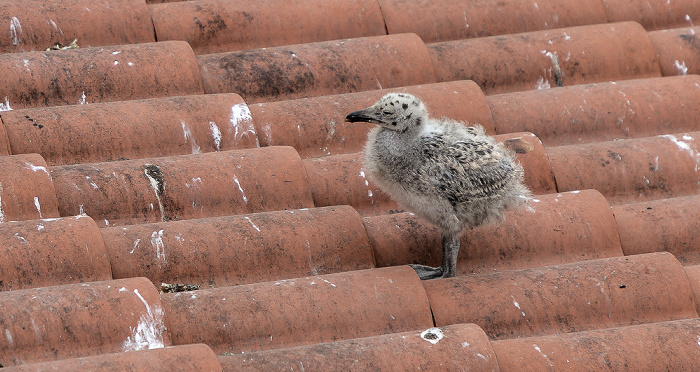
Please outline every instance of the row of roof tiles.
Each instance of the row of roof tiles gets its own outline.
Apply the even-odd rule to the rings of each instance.
[[[459,80],[473,80],[487,94],[492,94],[589,83],[699,73],[700,69],[695,28],[647,32],[636,22],[625,22],[426,44],[416,34],[399,34],[195,56],[189,44],[177,41],[41,52],[9,53],[0,55],[0,68],[16,72],[0,76],[2,109],[67,105],[210,93],[237,93],[248,103],[283,100]]]
[[[408,92],[422,98],[434,117],[447,117],[469,123],[480,123],[490,135],[532,131],[547,146],[573,145],[674,133],[699,131],[700,109],[696,104],[700,98],[700,75],[671,77],[640,79],[565,87],[543,91],[527,91],[485,96],[473,81],[454,81],[380,90],[247,105],[238,94],[230,93],[197,95],[65,106],[21,109],[3,112],[0,116],[0,151],[3,155],[38,153],[52,166],[201,153],[268,146],[293,146],[303,158],[361,152],[371,125],[344,123],[346,113],[371,105],[388,91]]]
[[[146,277],[155,283],[183,283],[217,287],[373,268],[419,263],[438,265],[440,260],[440,234],[436,229],[409,212],[362,217],[350,206],[335,206],[124,226],[99,229],[93,218],[82,216],[10,222],[0,225],[0,234],[4,242],[0,248],[4,259],[0,266],[0,290],[13,290],[79,282],[138,277]],[[672,252],[683,265],[700,265],[700,247],[697,242],[698,222],[692,217],[700,202],[698,195],[672,199],[610,206],[596,190],[538,196],[527,209],[510,213],[502,225],[480,227],[464,233],[458,259],[462,274],[480,274],[663,251]]]
[[[87,214],[96,219],[100,227],[208,217],[279,210],[340,205],[351,205],[363,215],[378,215],[398,209],[397,205],[364,175],[361,152],[304,159],[290,146],[270,146],[256,148],[164,157],[56,166],[49,166],[39,154],[10,155],[0,158],[2,186],[0,220],[22,220]],[[613,205],[698,194],[699,132],[691,132],[562,146],[544,147],[537,137],[529,132],[497,135],[496,139],[514,149],[525,171],[525,183],[536,195],[597,188]]]
[[[458,364],[476,357],[495,370],[501,362],[510,367],[556,361],[558,366],[584,367],[602,356],[597,353],[615,345],[621,350],[607,351],[615,361],[638,346],[656,347],[653,352],[663,354],[658,335],[672,333],[674,351],[655,363],[685,365],[698,357],[697,345],[699,292],[700,266],[682,267],[673,255],[665,252],[587,261],[561,265],[421,282],[411,268],[404,266],[364,270],[186,292],[159,294],[154,285],[143,277],[11,291],[0,294],[0,321],[5,331],[0,340],[1,363],[7,366],[177,345],[206,344],[231,371],[247,364],[259,369],[261,364],[296,366],[299,361],[315,364],[340,363],[349,366],[359,362],[358,352],[374,349],[361,363],[386,363],[400,351],[421,359],[426,353],[454,354]],[[453,363],[451,357],[444,359],[425,358],[424,363]],[[188,363],[200,363],[199,358],[212,359],[212,352],[199,350],[202,355]],[[124,364],[124,359],[149,357],[141,354],[114,357]],[[648,359],[627,356],[635,365]],[[24,370],[41,370],[41,365],[26,365]],[[636,337],[632,344],[620,343]],[[169,358],[167,349],[159,352]],[[650,351],[643,347],[637,353]],[[342,341],[334,345],[321,344]]]
[[[519,1],[506,3],[494,0],[475,2],[464,0],[447,4],[431,1],[363,0],[350,2],[339,0],[313,0],[298,2],[279,0],[256,1],[204,0],[154,4],[162,1],[122,0],[105,3],[99,0],[79,1],[64,1],[59,8],[42,0],[7,3],[0,11],[0,21],[10,29],[0,34],[0,52],[18,52],[43,49],[58,44],[67,45],[77,38],[80,46],[99,46],[175,40],[187,41],[198,54],[390,34],[415,33],[427,42],[434,42],[527,32],[621,21],[636,21],[649,30],[694,26],[693,20],[700,20],[700,11],[696,0],[648,1],[644,5],[635,1],[615,0],[589,0],[576,2],[546,1]]]

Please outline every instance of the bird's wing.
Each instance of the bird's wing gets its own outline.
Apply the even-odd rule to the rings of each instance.
[[[515,170],[511,158],[491,142],[477,137],[454,141],[448,141],[442,134],[434,134],[424,137],[422,149],[425,161],[420,168],[421,176],[429,182],[435,192],[439,193],[454,205],[461,202],[484,198],[494,195],[514,176]]]

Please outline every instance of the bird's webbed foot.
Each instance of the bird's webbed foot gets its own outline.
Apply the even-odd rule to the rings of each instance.
[[[443,267],[432,267],[423,265],[413,264],[408,265],[413,268],[416,272],[421,280],[427,280],[432,279],[439,278],[443,276]]]

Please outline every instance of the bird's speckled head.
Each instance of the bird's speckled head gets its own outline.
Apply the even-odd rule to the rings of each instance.
[[[389,93],[372,106],[366,109],[350,113],[345,120],[347,122],[364,122],[377,124],[387,129],[402,132],[414,128],[418,128],[426,122],[428,118],[428,112],[426,107],[419,99],[412,95],[404,93]]]

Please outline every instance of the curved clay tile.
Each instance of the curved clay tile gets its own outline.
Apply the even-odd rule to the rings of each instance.
[[[248,107],[238,94],[212,94],[124,101],[8,111],[2,114],[11,147],[16,154],[29,153],[39,153],[52,165],[60,165],[188,154],[254,147],[258,147],[258,140]]]
[[[692,266],[688,266],[684,267],[690,283],[690,285],[694,295],[696,309],[700,312],[700,265],[694,265]]]
[[[605,9],[605,14],[607,18],[607,22],[630,21],[634,21],[638,22],[648,30],[668,29],[687,26],[692,26],[694,21],[700,20],[700,4],[697,0],[647,1],[643,2],[634,0],[601,0],[602,4]]]
[[[699,189],[700,175],[697,171],[700,164],[700,131],[681,134],[669,134],[651,137],[547,148],[548,153],[559,191],[569,191],[590,188],[599,190],[611,204],[618,204],[696,194]]]
[[[285,145],[295,147],[302,158],[308,158],[362,151],[367,139],[367,134],[375,125],[362,123],[345,123],[345,117],[348,113],[369,107],[385,94],[389,92],[407,92],[417,96],[424,102],[432,117],[446,117],[461,121],[482,124],[488,133],[494,133],[490,110],[484,99],[484,94],[473,81],[456,81],[447,83],[429,84],[391,89],[281,101],[261,103],[249,106],[251,111],[262,146]]]
[[[114,278],[145,276],[157,284],[163,283],[199,284],[203,287],[235,285],[372,268],[374,264],[372,252],[360,217],[350,206],[335,207],[262,213],[247,215],[129,226],[101,229],[111,259]]]
[[[488,94],[551,88],[596,82],[661,76],[655,51],[646,31],[636,22],[620,23],[573,27],[554,30],[427,44],[438,81],[463,80],[474,80]]]
[[[32,364],[28,364],[7,368],[2,372],[52,372],[75,371],[109,372],[116,371],[157,371],[186,372],[190,371],[213,372],[221,371],[222,367],[217,357],[209,347],[203,344],[188,345],[136,351],[107,354]]]
[[[308,177],[314,201],[316,207],[338,205],[352,205],[362,216],[383,214],[389,212],[403,211],[403,208],[399,206],[392,200],[373,183],[369,179],[363,169],[363,153],[356,153],[305,159],[303,161]],[[525,169],[525,184],[536,193],[550,193],[556,191],[553,175],[544,149],[538,139],[530,133],[513,133],[496,136],[497,140],[505,143],[516,151],[517,157]]]
[[[0,20],[3,30],[0,34],[0,53],[32,51],[36,50],[43,51],[58,44],[62,47],[70,45],[75,39],[80,48],[95,46],[154,42],[154,32],[148,9],[142,0],[121,0],[106,2],[99,0],[71,0],[61,1],[60,6],[43,0],[5,1],[0,11]]]
[[[345,371],[398,371],[402,370],[449,371],[464,371],[466,367],[470,371],[498,371],[499,367],[489,340],[483,331],[475,324],[461,324],[437,328],[432,328],[315,345],[248,353],[243,353],[218,357],[225,371],[271,371],[294,370],[303,365],[303,370],[308,372]]]
[[[165,327],[163,308],[157,291],[151,282],[143,278],[127,279],[39,288],[4,292],[0,292],[0,329],[4,329],[4,337],[0,337],[0,357],[4,366],[8,366],[102,354],[158,348],[170,345],[170,338]]]
[[[521,210],[508,212],[505,220],[499,224],[482,226],[463,232],[458,264],[459,274],[480,273],[553,265],[595,259],[622,256],[620,241],[609,204],[601,194],[594,190],[586,190],[579,192],[543,195],[531,199],[528,206]],[[441,258],[441,243],[439,230],[411,213],[402,213],[363,218],[378,267],[412,264],[439,265]]]
[[[615,206],[612,208],[618,228],[623,252],[628,255],[665,251],[672,253],[683,265],[693,265],[700,264],[700,221],[696,218],[697,212],[700,208],[700,195],[692,195],[690,196],[648,201]]]
[[[663,75],[668,76],[694,74],[700,74],[700,53],[697,52],[700,47],[700,26],[693,27],[673,29],[650,32],[649,36],[656,50]],[[698,23],[700,23],[700,14],[698,14]]]
[[[556,185],[554,175],[549,160],[542,142],[534,134],[527,132],[509,133],[495,135],[494,138],[515,152],[518,160],[524,168],[524,182],[533,194],[544,194],[556,192]]]
[[[508,371],[583,370],[608,371],[691,371],[697,369],[697,362],[700,358],[700,350],[697,336],[700,332],[700,320],[692,319],[631,326],[567,334],[524,338],[496,341],[492,343],[502,370]]]
[[[465,276],[424,282],[437,326],[461,323],[474,323],[482,327],[491,339],[501,339],[581,331],[697,317],[693,295],[685,272],[679,262],[670,253],[654,253],[650,254],[587,261],[562,265],[492,274]]]
[[[422,40],[414,34],[399,34],[395,35],[370,37],[284,46],[236,52],[202,55],[197,57],[206,93],[234,92],[239,94],[249,103],[289,99],[390,88],[435,82],[435,76],[429,54]]]
[[[169,330],[174,344],[205,343],[219,355],[225,352],[238,353],[296,346],[430,328],[433,324],[427,298],[421,282],[413,269],[403,266],[391,268],[365,270],[238,286],[226,287],[162,295]]]
[[[203,93],[201,79],[194,55],[188,44],[184,42],[159,42],[150,43],[53,51],[0,54],[0,70],[14,72],[0,75],[0,101],[14,109],[33,107],[86,104],[98,102],[113,101]]]
[[[7,111],[3,112],[2,107],[3,104],[0,101],[0,156],[11,155],[11,151],[7,134],[3,119]]]
[[[46,163],[40,155],[36,154],[22,154],[24,155],[6,156],[0,157],[0,222],[26,220],[59,217],[58,205],[53,182]]]
[[[507,2],[495,0],[477,1],[459,1],[439,2],[427,0],[412,1],[390,0],[378,0],[386,21],[387,29],[390,34],[410,32],[418,34],[427,43],[515,33],[608,22],[601,2],[592,0],[580,1],[515,1]]]
[[[91,218],[84,216],[2,223],[0,227],[0,291],[14,290],[47,286],[112,279],[110,263],[100,230]]]
[[[268,147],[260,148],[157,158],[53,167],[51,171],[54,181],[61,215],[74,215],[85,213],[95,219],[100,227],[118,225],[199,218],[276,210],[313,207],[309,184],[300,158],[294,149],[289,147]]]
[[[381,10],[376,2],[371,0],[348,1],[340,0],[312,0],[291,2],[284,0],[236,0],[201,0],[176,2],[149,6],[158,40],[186,40],[198,54],[222,52],[359,37],[383,35],[386,33]]]
[[[370,181],[363,169],[363,153],[354,153],[316,158],[304,159],[303,163],[306,170],[313,199],[314,205],[318,207],[340,205],[350,205],[358,211],[362,216],[382,214],[394,211],[402,211],[404,210],[376,185]]]
[[[678,77],[640,79],[565,87],[557,89],[517,92],[487,97],[498,133],[529,131],[535,133],[546,146],[554,146],[614,140],[624,138],[649,136],[675,132],[700,130],[700,111],[697,104],[700,98],[700,75]]]

